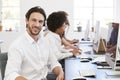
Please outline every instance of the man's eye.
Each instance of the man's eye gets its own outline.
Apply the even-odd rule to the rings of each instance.
[[[39,21],[39,23],[44,23],[44,21]]]

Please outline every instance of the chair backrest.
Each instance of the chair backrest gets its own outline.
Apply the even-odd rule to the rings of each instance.
[[[7,52],[5,53],[0,53],[0,64],[1,72],[2,80],[4,79],[5,70],[8,57],[8,53]]]

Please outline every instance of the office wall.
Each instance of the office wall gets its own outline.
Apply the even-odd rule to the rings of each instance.
[[[73,1],[75,0],[20,0],[21,2],[21,8],[20,6],[21,10],[21,16],[20,14],[21,18],[21,31],[19,32],[0,32],[0,40],[4,40],[4,43],[2,45],[2,52],[4,52],[8,51],[9,46],[14,39],[15,39],[25,31],[25,18],[24,16],[27,10],[32,7],[35,6],[40,6],[45,9],[45,10],[48,16],[51,12],[61,10],[63,10],[67,12],[68,12],[69,16],[70,24],[72,26],[70,26],[68,34],[70,35],[68,35],[69,37],[72,33],[73,27],[72,28],[73,22]],[[114,13],[115,11],[114,15],[115,17],[114,19],[120,22],[120,10],[119,12],[120,8],[120,0],[116,0],[115,5],[115,9]]]
[[[0,1],[0,11],[1,9],[1,3],[2,5],[1,0]],[[1,15],[0,17],[0,22],[1,20]],[[1,14],[1,10],[0,12]]]
[[[34,6],[40,6],[46,11],[47,15],[48,15],[54,11],[62,10],[66,11],[69,15],[69,17],[71,25],[73,24],[73,20],[72,22],[73,18],[73,0],[20,0],[21,2],[20,11],[21,9],[21,16],[20,14],[21,18],[21,31],[19,32],[4,32],[6,31],[0,32],[0,40],[2,40],[5,42],[1,44],[2,52],[4,52],[8,51],[8,49],[10,45],[13,41],[15,39],[25,31],[25,14],[28,9]],[[73,27],[69,27],[71,28]],[[69,29],[71,30],[73,29]]]
[[[24,21],[25,17],[24,16],[27,10],[32,7],[35,6],[40,6],[44,9],[47,14],[48,15],[54,11],[58,11],[61,10],[66,11],[69,15],[69,17],[71,25],[73,24],[73,20],[72,22],[73,18],[73,0],[21,0],[21,17],[22,15],[21,20],[22,20],[21,23],[23,27],[24,25],[23,30],[25,29],[25,19]]]
[[[115,0],[115,4],[113,5],[115,5],[114,14],[114,21],[119,22],[120,24],[120,0]]]

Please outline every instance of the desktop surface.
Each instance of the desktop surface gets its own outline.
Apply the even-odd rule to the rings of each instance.
[[[81,58],[76,58],[77,57],[67,58],[67,59],[65,59],[65,80],[73,80],[74,77],[76,77],[76,76],[81,76],[81,74],[80,74],[80,69],[89,69],[89,68],[92,68],[94,71],[96,75],[95,75],[95,77],[85,77],[87,80],[102,80],[103,78],[116,78],[116,76],[109,76],[106,74],[106,71],[111,71],[112,70],[113,71],[111,68],[104,69],[104,68],[98,69],[97,65],[94,64],[92,64],[92,61],[88,61],[88,62],[81,62]],[[91,53],[90,54],[86,54],[90,56],[94,56],[94,54],[92,50],[92,47],[90,48],[90,46],[88,47],[88,46],[82,46],[82,49],[88,49],[90,51],[91,50]],[[120,78],[120,76],[117,76],[118,77]],[[90,49],[88,49],[89,47]],[[93,59],[94,57],[92,57]],[[84,48],[87,47],[87,48]],[[83,51],[84,52],[84,51]],[[101,54],[102,55],[102,54]]]

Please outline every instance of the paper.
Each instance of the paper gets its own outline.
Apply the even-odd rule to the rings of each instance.
[[[106,74],[110,76],[120,76],[120,71],[107,71]]]
[[[92,61],[92,63],[97,62],[106,62],[105,57],[106,56],[100,56],[96,58]]]
[[[104,78],[101,80],[120,80],[120,78]]]

